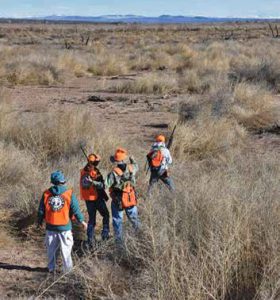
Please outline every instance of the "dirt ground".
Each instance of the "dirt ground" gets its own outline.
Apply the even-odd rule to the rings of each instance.
[[[100,83],[101,79],[94,77],[88,78],[80,78],[72,79],[64,85],[47,87],[19,86],[7,89],[9,95],[12,100],[19,104],[19,110],[26,112],[41,112],[46,110],[51,106],[56,109],[65,110],[70,106],[86,106],[93,117],[96,124],[101,127],[112,126],[117,130],[115,134],[123,135],[132,140],[135,138],[145,143],[150,142],[151,138],[160,131],[167,133],[168,126],[177,119],[177,109],[182,96],[172,95],[159,96],[155,95],[131,94],[123,94],[103,92]],[[107,85],[114,84],[126,80],[135,79],[135,76],[128,79],[115,79],[105,78]],[[138,134],[141,130],[141,136]]]

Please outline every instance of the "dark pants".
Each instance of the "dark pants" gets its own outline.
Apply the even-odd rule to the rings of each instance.
[[[86,204],[89,217],[87,233],[89,243],[92,243],[94,236],[94,230],[96,223],[96,212],[98,211],[103,218],[103,227],[101,235],[103,240],[107,239],[109,235],[109,212],[106,205],[105,201],[102,199],[97,199],[99,200],[91,201],[86,200]]]
[[[174,183],[172,179],[168,174],[166,170],[164,173],[160,174],[159,173],[157,170],[151,170],[151,174],[149,182],[148,193],[149,195],[151,192],[152,188],[156,182],[157,183],[160,180],[166,185],[169,190],[173,192],[175,191],[175,187]]]

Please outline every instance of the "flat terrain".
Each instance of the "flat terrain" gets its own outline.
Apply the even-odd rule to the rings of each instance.
[[[273,38],[268,23],[246,23],[199,25],[147,25],[0,24],[0,57],[3,62],[0,71],[2,116],[8,118],[0,124],[1,153],[0,178],[3,195],[0,199],[1,212],[0,223],[0,299],[19,299],[38,296],[54,279],[47,277],[43,234],[34,224],[39,195],[47,185],[50,171],[58,166],[63,168],[78,192],[78,169],[84,163],[78,145],[85,139],[89,149],[98,138],[98,148],[105,160],[116,146],[125,145],[140,163],[139,188],[141,193],[140,210],[144,226],[150,234],[142,245],[143,251],[138,253],[133,243],[128,248],[135,260],[116,261],[112,256],[113,243],[89,259],[95,262],[95,266],[87,265],[52,287],[41,297],[75,299],[109,299],[241,299],[269,299],[277,299],[278,289],[269,289],[278,279],[277,274],[266,277],[268,269],[278,270],[273,263],[278,259],[278,243],[273,244],[273,228],[277,226],[277,205],[279,193],[279,171],[275,170],[280,157],[279,117],[280,105],[279,38]],[[170,195],[153,199],[152,206],[141,200],[147,186],[147,178],[144,172],[145,155],[156,134],[163,133],[169,136],[171,129],[180,120],[172,150],[175,160],[174,177],[179,188],[171,203],[181,201],[179,205],[171,208]],[[263,230],[267,239],[259,246],[258,232]],[[59,124],[59,117],[68,128],[56,130],[54,124]],[[78,264],[81,249],[77,245],[75,259]],[[147,285],[133,291],[138,281]],[[248,265],[248,274],[243,272],[242,263]],[[250,212],[262,215],[257,221]],[[175,214],[171,219],[164,209]],[[80,230],[75,230],[76,237],[80,238]],[[232,243],[239,249],[230,250]],[[102,171],[108,172],[105,164]],[[14,160],[20,154],[19,162]],[[6,201],[19,201],[12,204]],[[125,276],[119,281],[120,274]]]

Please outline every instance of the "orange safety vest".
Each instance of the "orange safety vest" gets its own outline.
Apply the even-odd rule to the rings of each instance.
[[[125,182],[123,182],[122,193],[122,199],[121,197],[122,204],[122,208],[127,208],[138,205],[137,204],[137,200],[135,191],[134,187],[129,180]],[[116,167],[113,171],[120,177],[122,177],[124,173],[120,168]],[[129,164],[128,167],[129,172],[132,173],[133,171],[133,165]]]
[[[89,188],[84,188],[82,184],[82,179],[83,181],[84,176],[90,176],[94,179],[96,178],[97,174],[98,173],[94,170],[90,170],[92,171],[88,172],[83,169],[81,170],[80,183],[80,196],[81,200],[85,200],[94,201],[98,199],[98,194],[96,188],[92,185],[91,184]]]
[[[54,195],[48,190],[44,192],[45,217],[45,220],[47,224],[62,226],[62,225],[66,225],[69,223],[70,219],[69,215],[72,195],[73,191],[70,189],[59,195]]]

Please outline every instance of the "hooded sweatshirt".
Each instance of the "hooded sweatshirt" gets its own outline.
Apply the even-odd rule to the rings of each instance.
[[[84,220],[83,214],[81,212],[79,206],[78,200],[74,194],[72,194],[72,196],[70,206],[70,213],[69,211],[70,217],[74,215],[79,223],[83,222]],[[58,231],[58,232],[71,230],[72,228],[72,223],[70,219],[68,223],[69,224],[58,226],[60,225],[52,225],[47,223],[46,226],[46,230],[53,231]],[[38,224],[41,226],[45,217],[45,212],[44,195],[43,195],[40,202],[38,212]],[[66,191],[68,190],[66,186],[60,185],[62,186],[53,186],[48,190],[55,196],[62,194]]]

